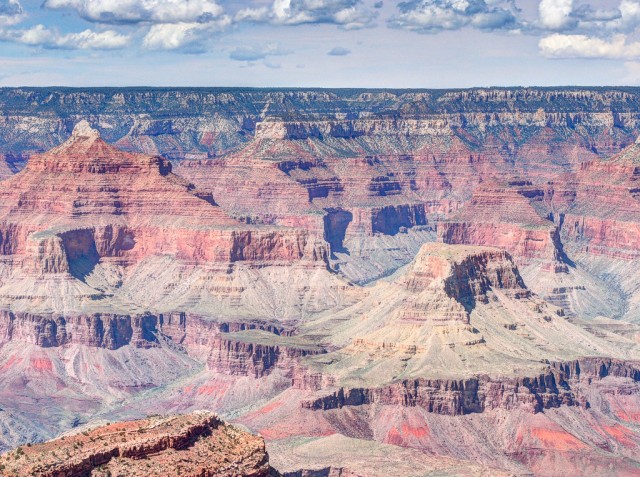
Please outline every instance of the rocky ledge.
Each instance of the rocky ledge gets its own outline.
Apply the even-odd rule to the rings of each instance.
[[[267,477],[270,471],[269,462],[263,439],[240,430],[223,422],[213,413],[198,411],[187,415],[164,417],[151,417],[144,420],[111,424],[41,444],[22,447],[0,456],[0,471],[5,475],[44,477],[109,476],[148,476],[152,475],[224,477]]]

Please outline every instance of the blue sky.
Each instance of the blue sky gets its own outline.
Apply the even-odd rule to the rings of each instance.
[[[372,0],[0,0],[0,86],[125,86],[129,85],[174,86],[422,87],[455,87],[513,85],[640,85],[640,0],[410,0],[399,2]]]

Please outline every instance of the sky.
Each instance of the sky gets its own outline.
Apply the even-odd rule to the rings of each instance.
[[[640,0],[409,0],[395,3],[389,0],[0,0],[0,86],[207,86],[294,87],[447,88],[486,86],[632,85],[640,85]]]

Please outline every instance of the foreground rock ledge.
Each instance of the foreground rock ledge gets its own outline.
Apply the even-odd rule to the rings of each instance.
[[[265,477],[269,475],[269,462],[263,439],[226,424],[213,413],[201,411],[186,415],[166,417],[150,417],[144,420],[112,424],[64,437],[41,444],[20,447],[0,457],[0,475],[46,477],[125,476],[129,477],[159,475],[167,476],[230,477]]]

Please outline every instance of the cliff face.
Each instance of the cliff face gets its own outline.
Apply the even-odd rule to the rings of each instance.
[[[17,341],[36,345],[45,348],[63,346],[69,344],[76,344],[113,350],[129,344],[140,348],[157,346],[157,318],[149,314],[129,316],[120,316],[112,314],[98,313],[91,315],[60,316],[52,315],[41,315],[26,313],[15,313],[3,310],[0,314],[0,342]]]
[[[73,345],[114,350],[127,346],[144,349],[160,347],[165,339],[183,347],[189,354],[205,361],[209,369],[220,374],[258,378],[266,377],[277,368],[291,377],[298,367],[301,358],[326,352],[321,346],[291,342],[287,338],[292,335],[293,330],[264,323],[230,322],[220,322],[184,313],[162,314],[118,315],[109,313],[50,315],[6,311],[0,311],[0,344],[15,343],[31,344],[43,348],[53,348]]]
[[[181,163],[177,171],[214,196],[228,213],[242,222],[301,227],[319,239],[327,238],[339,262],[360,260],[356,245],[363,237],[394,236],[394,242],[406,257],[417,251],[400,232],[437,228],[443,218],[440,237],[450,243],[497,245],[511,251],[521,265],[543,258],[547,269],[561,269],[556,257],[557,235],[577,244],[581,252],[630,258],[631,254],[622,242],[633,238],[614,231],[623,227],[601,217],[585,218],[549,204],[537,210],[542,220],[565,213],[571,224],[583,221],[585,226],[557,232],[549,225],[543,231],[533,216],[499,222],[503,232],[477,217],[477,210],[502,194],[504,205],[521,203],[514,190],[476,189],[488,179],[525,176],[540,185],[555,183],[546,192],[557,195],[562,174],[576,172],[583,164],[609,158],[634,141],[638,134],[638,90],[631,88],[487,89],[422,91],[308,90],[285,91],[228,89],[132,90],[4,89],[0,94],[0,105],[5,113],[1,143],[19,168],[25,156],[58,144],[81,116],[100,126],[106,139],[123,148],[156,157],[160,155]],[[377,258],[374,268],[388,274],[396,260],[390,251]],[[474,220],[464,220],[456,211],[460,208],[474,214]],[[1,234],[14,237],[31,232],[6,229]],[[151,167],[167,171],[170,167],[166,160]],[[93,164],[93,170],[106,172],[105,165]],[[87,170],[83,165],[68,165],[76,170]],[[584,245],[593,237],[591,248]]]
[[[322,250],[308,250],[308,238],[304,231],[289,230],[281,233],[267,230],[245,230],[218,207],[211,197],[193,191],[193,186],[171,174],[171,164],[164,158],[122,152],[106,144],[85,121],[76,127],[68,141],[47,153],[32,157],[24,171],[8,180],[2,190],[2,232],[5,254],[33,253],[34,267],[45,273],[67,273],[73,261],[96,262],[102,258],[113,258],[122,263],[134,263],[150,254],[171,253],[190,261],[298,260],[307,252],[322,261]],[[75,187],[66,180],[72,175],[83,185]],[[160,204],[158,196],[167,197],[171,202]],[[29,248],[25,236],[29,236]]]
[[[0,180],[4,179],[11,176],[14,172],[15,174],[15,169],[11,167],[10,163],[7,160],[4,155],[0,154]]]
[[[166,257],[188,274],[216,269],[220,278],[227,277],[232,264],[243,264],[246,268],[281,267],[296,263],[302,268],[325,270],[330,248],[314,231],[294,223],[289,226],[242,223],[229,216],[208,192],[197,190],[194,185],[173,174],[171,163],[163,157],[121,151],[103,141],[98,132],[85,121],[78,124],[67,141],[46,153],[33,156],[22,171],[2,182],[0,191],[0,299],[7,308],[14,306],[16,297],[29,302],[20,311],[33,311],[33,302],[41,300],[40,310],[64,312],[72,309],[76,315],[83,302],[104,298],[102,310],[122,309],[114,295],[123,292],[123,285],[137,276],[132,270]],[[57,292],[45,291],[46,286],[57,288]],[[167,287],[172,286],[177,278],[171,277]],[[157,273],[168,270],[165,263]],[[136,285],[134,293],[142,291]]]
[[[239,220],[262,223],[303,226],[330,243],[333,260],[348,278],[366,281],[393,271],[398,260],[391,248],[408,258],[417,252],[414,235],[435,234],[446,243],[497,246],[508,250],[520,265],[539,264],[544,271],[565,272],[567,267],[565,245],[584,244],[580,231],[562,229],[565,214],[571,220],[578,186],[571,177],[587,163],[599,164],[633,142],[637,133],[632,91],[477,90],[450,92],[368,94],[353,99],[355,112],[368,103],[369,112],[342,113],[298,110],[286,116],[275,111],[256,123],[254,137],[243,147],[214,160],[182,160],[176,171],[220,199],[221,206]],[[592,248],[582,246],[581,250],[594,255],[606,254],[607,244],[598,245],[600,233],[590,231],[596,228],[616,228],[612,223],[602,224],[597,217],[588,226],[587,236],[594,236]],[[362,280],[361,275],[349,271],[363,263],[368,245],[381,250],[373,257],[372,272]],[[631,238],[620,233],[610,243],[610,255],[625,258],[622,242]],[[621,111],[602,111],[595,101],[602,101]],[[584,197],[594,201],[596,196],[587,191]],[[336,105],[325,98],[321,106]]]
[[[253,136],[276,139],[322,137],[348,138],[400,132],[404,135],[421,134],[434,135],[443,130],[460,129],[462,133],[512,127],[526,128],[532,131],[575,131],[574,137],[588,149],[591,138],[595,138],[598,150],[606,154],[633,140],[637,125],[638,90],[633,88],[591,88],[553,89],[539,88],[401,91],[333,90],[293,90],[193,89],[159,90],[134,88],[110,89],[5,88],[0,93],[0,107],[5,113],[1,121],[0,144],[14,154],[46,150],[60,143],[79,119],[90,118],[92,122],[103,124],[107,140],[140,152],[165,155],[173,159],[203,159],[244,144]],[[284,120],[276,123],[264,122],[268,117]]]
[[[450,91],[118,90],[0,89],[0,151],[14,174],[0,183],[0,446],[47,438],[87,421],[207,408],[225,412],[284,448],[332,435],[414,448],[427,455],[460,456],[516,474],[563,475],[638,467],[640,383],[638,272],[632,266],[640,248],[639,170],[640,89],[538,89]],[[98,461],[112,472],[138,465],[130,457],[175,465],[184,445],[195,455],[183,472],[210,476],[197,443],[217,434],[216,423],[193,443],[184,444],[199,429],[133,444],[108,445],[99,453],[78,451],[89,443],[78,441],[67,462],[83,471]],[[353,467],[332,464],[320,472],[342,472]],[[36,461],[12,457],[16,465],[42,465]],[[58,463],[47,452],[46,463],[52,471]]]
[[[248,477],[265,477],[269,475],[268,457],[262,438],[246,433],[224,423],[213,413],[197,412],[193,414],[170,417],[157,417],[108,425],[34,446],[21,447],[0,457],[0,468],[4,473],[42,477],[93,475],[97,471],[111,475],[145,476],[150,475],[194,475]]]
[[[323,397],[302,402],[302,407],[314,410],[338,409],[347,406],[361,406],[375,404],[397,406],[420,407],[431,413],[442,414],[450,416],[484,412],[499,409],[507,410],[522,409],[535,413],[562,406],[589,406],[588,399],[580,385],[608,377],[627,378],[634,382],[640,381],[640,363],[633,363],[605,358],[584,358],[568,362],[553,362],[545,373],[538,376],[493,380],[486,376],[463,380],[423,380],[403,381],[388,387],[370,389],[362,388],[340,389]]]

